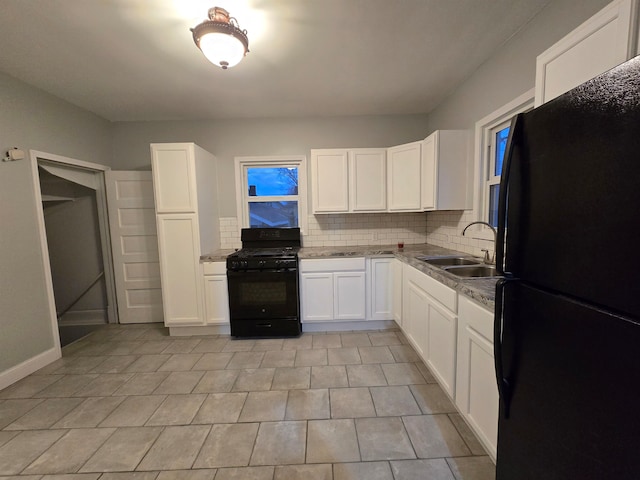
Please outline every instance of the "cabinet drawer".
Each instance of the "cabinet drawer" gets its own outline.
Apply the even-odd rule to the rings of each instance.
[[[203,262],[203,271],[204,275],[226,275],[226,262]]]
[[[461,318],[464,317],[467,323],[481,335],[485,337],[488,341],[493,342],[494,314],[492,311],[488,310],[488,307],[482,306],[476,302],[465,297],[461,297],[459,305],[459,314]]]
[[[414,282],[431,297],[436,300],[453,313],[457,313],[457,294],[455,290],[443,284],[424,273],[413,267],[408,267],[407,272],[408,278]]]
[[[348,271],[352,271],[365,270],[365,257],[356,257],[354,258],[345,258],[333,259],[329,258],[317,259],[305,259],[300,262],[300,272],[325,272]]]
[[[448,309],[454,313],[457,313],[457,294],[455,290],[426,275],[425,281],[426,285],[425,291],[430,295]]]

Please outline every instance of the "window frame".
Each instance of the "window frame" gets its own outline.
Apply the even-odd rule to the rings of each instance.
[[[491,137],[495,132],[508,125],[512,118],[517,114],[531,110],[534,106],[534,89],[532,88],[500,108],[478,121],[475,127],[474,185],[474,199],[473,218],[480,221],[489,222],[489,193],[490,185],[499,184],[500,176],[492,175],[492,169],[494,165],[493,148],[495,142]],[[471,228],[475,228],[474,237],[493,241],[493,233],[487,228],[478,225]]]
[[[298,226],[303,234],[307,232],[307,174],[306,170],[307,160],[305,155],[283,155],[281,156],[246,156],[234,158],[235,166],[236,202],[239,234],[242,228],[250,228],[249,213],[249,203],[257,200],[267,202],[274,201],[298,201]],[[248,195],[248,190],[244,185],[248,185],[247,168],[286,168],[293,167],[298,168],[298,195],[252,197]]]
[[[495,175],[496,163],[496,135],[501,131],[510,126],[512,117],[511,117],[487,129],[486,142],[487,140],[485,161],[486,163],[486,170],[484,176],[485,183],[484,188],[483,220],[490,223],[490,210],[491,186],[500,185],[501,175]]]

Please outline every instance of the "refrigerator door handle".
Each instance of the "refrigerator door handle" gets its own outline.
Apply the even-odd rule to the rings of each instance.
[[[498,281],[496,285],[495,307],[494,314],[494,359],[498,391],[500,400],[503,405],[503,410],[505,418],[509,418],[511,388],[508,381],[504,375],[502,341],[502,334],[504,326],[503,310],[504,288],[514,279],[503,278]]]
[[[495,264],[499,274],[505,275],[504,267],[505,249],[506,224],[507,208],[507,196],[510,171],[516,137],[522,122],[523,113],[519,113],[512,119],[508,137],[501,176],[499,191],[498,218],[498,225],[495,248],[496,252]]]

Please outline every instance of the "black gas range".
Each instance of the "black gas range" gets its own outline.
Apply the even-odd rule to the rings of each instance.
[[[227,273],[229,294],[231,335],[238,337],[255,337],[298,336],[301,332],[298,275],[298,251],[301,245],[300,228],[253,228],[241,230],[242,249],[230,255],[227,259]]]

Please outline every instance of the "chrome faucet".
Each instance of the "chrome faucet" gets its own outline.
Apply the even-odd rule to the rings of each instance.
[[[495,252],[497,241],[497,232],[495,228],[487,222],[481,221],[475,221],[470,223],[463,229],[462,234],[464,236],[466,231],[469,227],[473,225],[478,224],[484,225],[488,227],[492,230],[494,237],[494,252],[490,257],[488,249],[481,249],[484,253],[484,262],[488,264],[495,264]]]

